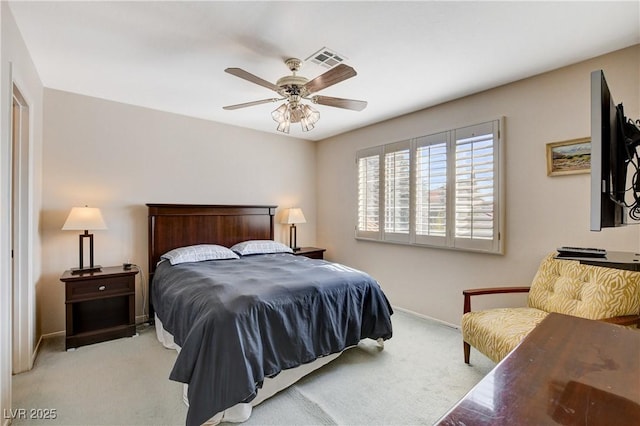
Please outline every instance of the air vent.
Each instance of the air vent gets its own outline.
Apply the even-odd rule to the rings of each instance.
[[[332,68],[337,65],[344,61],[346,57],[330,49],[324,47],[317,51],[305,59],[305,61],[310,61],[316,64],[326,68]]]

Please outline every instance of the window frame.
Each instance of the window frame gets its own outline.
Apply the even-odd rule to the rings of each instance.
[[[504,232],[505,216],[504,205],[505,195],[504,162],[504,142],[503,138],[504,117],[497,119],[378,146],[356,151],[356,190],[360,193],[360,159],[377,156],[378,162],[378,231],[359,231],[359,216],[356,217],[355,238],[372,241],[428,247],[498,254],[504,254]],[[474,132],[482,134],[493,134],[492,143],[492,185],[491,189],[492,203],[491,238],[482,237],[478,238],[456,236],[456,172],[457,168],[456,155],[457,140],[462,140]],[[446,139],[445,229],[445,235],[417,234],[418,208],[417,204],[419,186],[417,180],[417,150],[421,147],[441,143]],[[409,176],[409,233],[386,232],[385,221],[386,204],[385,193],[385,155],[405,148],[409,148],[410,171]],[[356,211],[360,214],[360,195],[358,195]],[[470,227],[473,232],[476,222],[471,218]],[[458,214],[461,209],[458,205]]]

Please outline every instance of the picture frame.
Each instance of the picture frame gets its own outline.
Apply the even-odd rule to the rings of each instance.
[[[591,145],[591,138],[580,138],[560,142],[546,143],[547,176],[554,176],[575,174],[590,173]]]

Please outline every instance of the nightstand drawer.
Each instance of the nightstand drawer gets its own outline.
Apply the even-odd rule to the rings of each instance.
[[[303,247],[295,250],[293,254],[299,256],[303,256],[314,259],[324,259],[324,253],[327,249],[312,247]]]
[[[87,280],[85,281],[81,280],[73,282],[68,282],[66,288],[67,296],[66,298],[67,302],[92,299],[131,293],[135,291],[135,281],[133,276],[123,276],[119,277],[109,277]]]

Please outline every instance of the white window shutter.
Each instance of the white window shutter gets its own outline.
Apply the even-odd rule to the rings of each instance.
[[[384,239],[388,241],[403,242],[409,242],[409,234],[411,205],[410,194],[410,169],[411,165],[410,146],[409,141],[403,141],[385,146],[384,165]]]
[[[497,188],[496,170],[497,162],[496,150],[498,126],[497,121],[455,130],[455,192],[454,247],[492,251],[494,247],[494,241],[498,236],[498,230],[494,219],[498,213],[496,204]]]
[[[381,234],[381,229],[380,210],[381,206],[380,199],[381,189],[380,184],[381,174],[382,148],[374,148],[359,152],[356,159],[358,170],[358,211],[356,229],[356,237],[365,238],[379,239]]]
[[[447,175],[447,165],[449,133],[445,132],[416,139],[415,144],[415,240],[416,244],[445,245],[446,241],[448,224],[447,215],[448,192]]]

